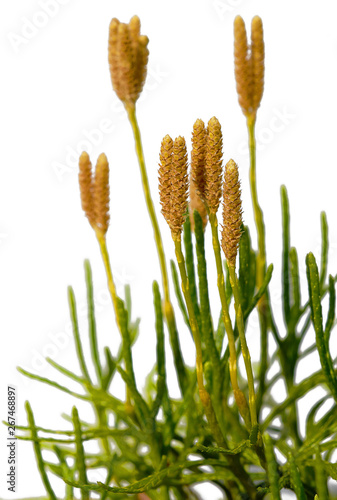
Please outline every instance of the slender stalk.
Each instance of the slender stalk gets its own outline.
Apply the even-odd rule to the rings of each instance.
[[[256,118],[248,116],[247,121],[249,140],[250,166],[250,184],[254,215],[258,238],[258,251],[256,263],[257,287],[260,288],[266,273],[266,258],[265,229],[263,217],[263,213],[258,201],[256,178],[256,152],[255,129]],[[261,358],[259,378],[259,388],[257,398],[257,414],[259,415],[262,405],[262,401],[266,383],[266,375],[268,364],[268,327],[269,325],[282,352],[282,358],[287,360],[287,354],[274,331],[273,324],[272,315],[268,292],[267,290],[257,304],[261,335]],[[299,436],[297,426],[297,411],[295,403],[291,409],[290,415],[291,419],[291,427],[293,431],[295,442],[299,443]],[[281,364],[285,377],[288,391],[290,391],[293,385],[294,370],[290,377],[285,368],[287,367],[287,361]]]
[[[266,272],[266,256],[265,233],[265,229],[262,209],[259,204],[257,191],[256,176],[256,150],[255,129],[256,117],[252,117],[248,116],[247,123],[249,140],[250,168],[249,174],[250,178],[250,185],[253,208],[258,240],[258,250],[256,262],[256,284],[259,289],[263,282]],[[261,335],[261,358],[259,378],[259,389],[257,397],[257,411],[259,415],[262,404],[262,400],[265,389],[265,383],[267,367],[268,351],[268,312],[270,308],[267,291],[261,298],[257,305]]]
[[[239,387],[237,379],[237,360],[235,344],[235,337],[229,313],[229,309],[226,296],[225,284],[222,264],[220,244],[218,234],[218,223],[216,215],[217,214],[209,213],[209,219],[212,231],[212,240],[216,263],[217,273],[217,282],[222,309],[223,320],[228,339],[229,357],[229,370],[231,382],[236,402],[238,406],[240,413],[245,421],[246,425],[250,430],[251,424],[247,410],[247,403],[242,392]]]
[[[169,332],[179,384],[181,391],[184,395],[186,388],[186,383],[187,375],[180,347],[174,312],[170,297],[168,275],[164,250],[161,234],[150,191],[142,144],[140,130],[138,124],[135,107],[134,105],[125,106],[133,132],[135,143],[136,152],[140,169],[142,185],[146,204],[154,232],[154,237],[157,249],[162,278],[163,289],[164,293],[164,313]]]
[[[191,328],[196,349],[196,372],[200,398],[204,408],[206,415],[208,421],[215,439],[220,447],[225,445],[225,441],[215,414],[210,397],[204,386],[203,371],[201,337],[196,317],[190,292],[190,288],[189,281],[187,276],[184,256],[182,250],[180,237],[174,240],[176,256],[182,283],[182,288],[189,316]]]
[[[196,349],[196,369],[198,386],[202,396],[204,389],[203,375],[202,352],[201,340],[200,333],[196,317],[190,292],[190,286],[186,271],[185,262],[181,246],[181,239],[175,239],[174,242],[175,246],[175,250],[176,256],[181,278],[182,284],[182,289],[184,296],[189,316],[190,323],[195,345]]]
[[[225,284],[221,256],[221,252],[218,234],[218,222],[215,214],[210,213],[209,216],[212,232],[212,240],[216,263],[217,273],[217,283],[221,302],[224,325],[228,338],[228,344],[230,356],[229,357],[229,368],[231,381],[233,390],[239,390],[237,379],[237,363],[234,333],[229,313],[229,309],[226,296]]]
[[[112,301],[114,309],[116,320],[119,330],[120,328],[118,316],[117,303],[117,296],[115,284],[113,278],[110,261],[109,254],[107,248],[105,235],[103,235],[98,229],[96,232],[96,236],[100,247],[101,253],[103,260],[107,278],[108,283],[108,287]]]
[[[121,327],[119,320],[118,310],[117,303],[117,296],[115,284],[113,278],[110,261],[109,255],[106,243],[106,239],[105,234],[102,234],[99,230],[95,230],[100,249],[103,260],[107,278],[108,283],[108,287],[112,301],[115,315],[116,322],[122,338],[123,338]],[[129,388],[126,385],[126,401],[125,405],[128,411],[132,412],[133,410],[131,403],[131,397]]]
[[[249,399],[249,404],[252,427],[257,424],[256,399],[254,385],[254,378],[253,374],[250,354],[248,346],[246,341],[244,327],[243,316],[241,306],[241,301],[240,299],[238,282],[236,274],[235,269],[232,265],[229,265],[230,280],[233,292],[235,304],[236,316],[237,323],[240,341],[241,343],[241,349],[245,365],[247,376],[248,381]]]
[[[140,132],[136,115],[135,106],[128,106],[126,109],[133,132],[134,136],[135,144],[140,170],[143,189],[146,203],[153,228],[154,234],[159,260],[161,271],[165,302],[170,302],[168,276],[164,251],[160,230],[154,207],[153,201],[151,196],[145,162]]]

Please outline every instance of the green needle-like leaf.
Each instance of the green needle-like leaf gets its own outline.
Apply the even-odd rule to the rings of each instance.
[[[72,323],[75,346],[80,365],[81,370],[83,375],[90,384],[91,380],[89,374],[84,357],[82,345],[80,337],[78,324],[77,311],[75,297],[72,287],[68,287],[68,298],[70,310],[71,319]]]
[[[328,235],[328,226],[326,214],[323,210],[321,213],[321,236],[322,240],[321,249],[321,258],[320,281],[320,286],[322,290],[326,277],[327,273],[328,255],[329,246]]]
[[[72,414],[76,446],[76,465],[79,475],[79,482],[86,484],[87,482],[87,476],[85,458],[85,454],[83,444],[81,426],[77,409],[74,405],[72,410]],[[81,496],[82,500],[89,500],[89,493],[85,490],[81,490]]]
[[[60,463],[62,470],[62,479],[63,477],[69,480],[73,480],[73,475],[66,461],[66,454],[64,450],[59,447],[55,445],[53,449]],[[66,495],[65,500],[73,500],[74,496],[73,487],[70,485],[66,485]]]
[[[323,329],[322,309],[320,291],[319,274],[315,258],[313,254],[309,253],[306,258],[307,274],[312,321],[314,326],[316,337],[316,343],[319,354],[322,369],[331,392],[337,402],[337,379],[334,370],[333,364],[329,350],[327,346]]]
[[[316,488],[319,500],[329,500],[329,494],[327,486],[327,475],[325,471],[324,464],[319,449],[316,450],[315,470]]]
[[[228,265],[226,259],[223,264],[223,266],[225,273],[225,285],[226,299],[229,306],[233,295],[233,293],[230,281],[229,270]]]
[[[188,316],[186,307],[182,296],[177,269],[174,261],[172,260],[170,261],[172,277],[174,286],[175,293],[177,298],[178,304],[183,316],[185,323],[188,327],[191,333],[192,334]]]
[[[185,256],[186,270],[189,282],[189,291],[192,299],[193,307],[199,326],[201,332],[201,326],[200,313],[198,301],[196,281],[195,274],[194,259],[193,244],[192,239],[191,224],[189,215],[188,215],[184,224],[183,236],[185,251]]]
[[[240,239],[239,250],[239,282],[241,294],[242,306],[243,313],[245,315],[249,304],[252,299],[254,294],[256,281],[255,268],[255,254],[251,247],[251,240],[248,226],[243,226],[243,231]]]
[[[104,390],[108,390],[110,384],[115,373],[116,369],[116,361],[112,355],[110,350],[109,347],[105,347],[104,350],[105,357],[106,361],[106,367],[102,374],[102,389]]]
[[[134,400],[135,404],[135,412],[139,415],[143,428],[147,428],[153,424],[153,420],[150,416],[150,412],[148,407],[145,401],[137,389],[136,385],[128,373],[119,366],[117,366],[117,369],[126,385],[127,385]]]
[[[51,386],[77,398],[84,400],[90,400],[90,397],[76,393],[72,391],[66,387],[61,385],[56,382],[44,377],[42,377],[27,371],[19,367],[18,366],[18,371],[24,375],[31,379],[33,379]]]
[[[283,308],[284,318],[287,325],[290,319],[290,275],[289,264],[290,242],[290,224],[289,203],[287,191],[284,185],[281,188],[282,219],[283,239],[282,264],[282,280],[283,302]]]
[[[129,323],[128,316],[126,309],[125,309],[123,300],[118,297],[116,298],[117,305],[117,315],[122,337],[123,344],[122,345],[123,358],[125,363],[126,373],[127,371],[128,376],[132,382],[133,386],[136,386],[135,375],[134,375],[130,335],[128,327]]]
[[[335,318],[336,300],[335,283],[333,278],[330,274],[329,277],[329,307],[328,314],[326,322],[324,336],[325,334],[326,347],[328,351],[329,348],[329,341],[331,332],[334,322]]]
[[[196,449],[204,453],[214,454],[235,455],[240,453],[251,446],[251,444],[250,440],[246,440],[239,444],[238,446],[231,450],[219,447],[205,446],[198,443],[195,445]]]
[[[264,435],[265,450],[268,472],[268,477],[269,481],[272,500],[281,500],[280,494],[279,479],[278,467],[274,453],[273,447],[273,443],[269,435]]]
[[[44,383],[64,392],[76,398],[93,403],[94,399],[100,398],[100,404],[103,406],[107,406],[114,409],[114,410],[123,420],[127,420],[126,413],[122,410],[123,406],[121,401],[115,397],[102,391],[96,390],[91,387],[92,395],[83,395],[70,390],[66,387],[61,385],[54,381],[44,377],[39,376],[35,374],[29,372],[17,366],[18,371],[29,378]]]
[[[78,482],[71,482],[72,485],[90,491],[108,491],[112,493],[136,493],[147,492],[160,486],[165,483],[169,484],[180,476],[181,472],[185,469],[207,466],[211,467],[214,466],[220,467],[225,471],[228,467],[224,461],[213,459],[204,460],[186,461],[169,466],[139,481],[135,482],[129,486],[123,487],[109,487],[99,481],[97,484],[86,484]],[[208,473],[199,474],[197,482],[208,481]],[[187,474],[182,476],[181,484],[185,484],[185,480],[190,476]]]
[[[219,419],[223,415],[222,404],[222,390],[223,376],[220,363],[220,353],[217,349],[214,336],[208,289],[207,268],[205,253],[205,248],[203,224],[202,218],[198,212],[194,210],[195,232],[196,244],[197,262],[199,285],[200,310],[203,338],[205,346],[204,361],[210,361],[205,366],[205,375],[206,373],[206,366],[208,366],[210,375],[209,380],[212,380],[211,387],[211,391],[213,395],[213,402]]]
[[[99,355],[97,338],[96,325],[94,303],[93,289],[92,274],[90,263],[88,260],[85,260],[84,265],[87,290],[88,313],[89,329],[89,334],[92,358],[98,380],[101,387],[102,387],[102,369],[100,360]]]
[[[290,452],[288,455],[289,466],[290,468],[290,475],[293,488],[297,498],[297,500],[307,500],[307,496],[306,496],[303,484],[301,480],[300,474],[298,469],[296,465],[292,454]]]
[[[222,352],[223,340],[225,336],[225,328],[223,320],[223,314],[221,309],[219,316],[217,329],[215,333],[215,342],[217,350],[219,352],[220,356]]]
[[[294,323],[298,320],[300,312],[301,304],[301,295],[299,275],[299,270],[298,257],[296,248],[292,247],[290,250],[289,259],[290,257],[290,267],[292,286],[292,299],[293,305],[291,311],[291,318]]]
[[[264,279],[260,289],[257,292],[252,299],[251,303],[248,305],[246,310],[244,314],[244,320],[246,321],[248,318],[250,314],[255,308],[257,304],[260,299],[264,294],[271,280],[273,271],[273,264],[270,264],[268,268],[264,277]]]
[[[132,305],[131,292],[131,288],[129,284],[126,284],[124,288],[125,298],[125,307],[128,313],[129,318],[133,317],[132,316]]]
[[[326,401],[330,396],[326,395],[322,398],[313,406],[308,414],[306,421],[306,435],[307,437],[311,437],[313,433],[314,429],[314,421],[317,413],[321,407]]]
[[[153,406],[152,413],[155,418],[159,409],[165,392],[167,392],[166,383],[165,351],[164,336],[164,327],[162,309],[162,302],[160,294],[158,282],[154,281],[153,284],[154,305],[155,311],[155,326],[157,337],[157,344],[156,348],[157,360],[157,370],[158,374],[157,385],[157,393],[155,401]]]
[[[35,424],[34,414],[28,401],[25,402],[25,407],[27,414],[28,423],[30,428],[34,449],[35,455],[41,478],[47,493],[48,493],[50,500],[58,500],[53,490],[48,477],[46,470],[45,463],[42,456],[42,452]]]
[[[78,376],[69,370],[63,367],[53,360],[49,358],[46,358],[46,361],[57,370],[64,375],[77,382],[82,385],[86,386],[88,385],[85,379],[81,377]]]
[[[207,359],[207,355],[210,355],[213,363],[216,362],[215,359],[219,359],[215,346],[213,332],[213,327],[211,313],[208,290],[207,269],[205,254],[203,222],[200,214],[196,211],[194,211],[195,230],[196,246],[197,262],[199,285],[200,312],[203,337],[206,347],[206,356],[205,360]]]
[[[302,382],[295,386],[294,386],[286,400],[278,405],[274,406],[272,410],[268,415],[262,425],[263,430],[265,431],[270,423],[287,408],[294,402],[302,397],[312,389],[317,386],[323,383],[325,379],[323,372],[317,372],[303,380]]]

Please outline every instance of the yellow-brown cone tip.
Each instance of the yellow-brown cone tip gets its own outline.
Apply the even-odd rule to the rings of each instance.
[[[137,100],[142,92],[147,72],[148,52],[147,46],[148,42],[148,38],[144,35],[140,35],[140,21],[138,16],[133,16],[128,24],[119,22],[115,17],[110,23],[108,51],[111,79],[113,87],[118,97],[124,104],[128,110],[133,109]]]
[[[97,229],[104,235],[108,230],[110,217],[109,216],[109,164],[106,155],[103,153],[98,156],[95,170],[94,187],[94,196],[95,220]]]
[[[78,175],[82,208],[89,221],[90,224],[93,228],[95,225],[95,217],[93,197],[93,190],[92,165],[89,156],[87,152],[82,152],[79,159],[79,173]]]
[[[242,217],[242,213],[241,190],[237,164],[231,159],[225,166],[224,184],[223,191],[223,218],[222,239],[221,243],[228,265],[235,267],[237,252],[241,235]]]
[[[205,186],[205,196],[207,205],[211,213],[216,214],[218,209],[222,193],[222,147],[223,141],[222,136],[221,125],[216,117],[212,117],[208,123],[207,134],[208,132],[207,140],[205,162],[206,183]]]
[[[98,157],[97,161],[97,165],[100,164],[104,164],[102,163],[107,164],[108,162],[108,161],[107,157],[105,153],[101,153]]]

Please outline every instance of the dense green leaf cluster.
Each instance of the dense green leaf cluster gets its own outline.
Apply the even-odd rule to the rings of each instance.
[[[85,261],[89,328],[92,362],[96,372],[96,382],[89,374],[88,360],[84,357],[73,290],[69,287],[69,300],[75,346],[81,374],[76,374],[48,358],[49,363],[57,370],[79,384],[82,390],[76,393],[54,381],[19,369],[25,375],[87,402],[96,410],[97,422],[90,424],[81,420],[76,407],[66,419],[72,423],[72,430],[60,431],[37,427],[30,404],[26,403],[28,426],[19,428],[25,433],[20,438],[32,440],[41,477],[50,499],[55,499],[49,472],[64,480],[66,499],[72,499],[76,488],[80,490],[83,500],[90,499],[90,492],[100,492],[100,498],[124,498],[144,492],[152,499],[169,498],[169,492],[176,498],[197,498],[189,486],[202,482],[213,482],[229,498],[237,498],[228,488],[234,482],[244,498],[244,487],[233,470],[233,457],[239,457],[256,486],[258,499],[270,492],[273,498],[280,498],[280,488],[291,488],[299,499],[313,498],[317,492],[320,499],[329,498],[326,483],[328,476],[337,479],[337,466],[329,462],[337,444],[337,409],[335,404],[317,421],[317,413],[326,400],[337,397],[336,373],[329,349],[330,334],[335,322],[335,279],[331,275],[326,285],[328,243],[327,218],[322,214],[322,248],[321,269],[319,273],[313,253],[308,254],[306,261],[310,301],[302,305],[296,248],[290,246],[289,207],[286,189],[281,187],[283,222],[283,308],[286,333],[282,338],[272,317],[272,332],[278,346],[266,366],[267,380],[260,398],[260,424],[264,439],[267,466],[265,471],[254,449],[257,430],[248,433],[233,402],[228,369],[228,348],[224,343],[225,333],[221,317],[215,326],[211,315],[203,229],[200,215],[195,211],[195,237],[191,234],[190,221],[187,217],[184,229],[184,240],[187,269],[195,311],[201,330],[207,386],[228,443],[228,449],[217,447],[203,415],[198,398],[195,372],[188,366],[183,367],[187,380],[181,399],[172,399],[168,393],[165,361],[164,324],[159,286],[154,282],[153,291],[157,340],[157,363],[147,379],[147,385],[142,392],[137,385],[133,368],[132,347],[138,336],[139,320],[131,321],[131,291],[126,287],[124,300],[118,298],[118,318],[123,336],[118,355],[113,357],[108,346],[104,348],[105,360],[101,359],[96,330],[92,276],[89,262]],[[245,325],[262,294],[267,292],[272,273],[272,265],[268,268],[262,288],[256,289],[256,255],[251,245],[249,230],[245,226],[241,240],[239,256],[239,278]],[[313,406],[306,419],[306,433],[302,437],[299,432],[296,402],[318,385],[326,387],[326,395]],[[294,380],[297,362],[317,348],[322,368],[296,385]],[[116,373],[120,374],[126,386],[126,401],[121,400],[110,394],[109,387]],[[181,294],[175,263],[171,261],[171,268],[178,303],[187,327],[189,319]],[[289,395],[280,405],[273,400],[273,386],[279,380],[284,380]],[[303,351],[299,348],[312,322],[316,335],[316,344]],[[95,455],[86,453],[83,444],[91,440],[98,441],[101,451]],[[106,470],[106,479],[98,483],[90,483],[90,471]],[[325,326],[322,317],[322,298],[329,293],[329,306]],[[53,450],[56,463],[44,459],[42,450]],[[268,371],[276,363],[279,369],[272,378],[268,378]],[[285,457],[284,464],[276,459],[275,449]],[[227,298],[231,301],[232,291],[227,277]],[[112,415],[115,423],[112,428],[108,423]]]

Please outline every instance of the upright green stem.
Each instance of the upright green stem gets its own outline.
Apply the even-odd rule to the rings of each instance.
[[[213,436],[219,447],[226,446],[226,441],[221,430],[209,395],[204,386],[201,343],[200,333],[193,306],[193,304],[189,290],[189,283],[186,271],[185,260],[182,251],[180,240],[174,239],[176,256],[181,277],[182,284],[182,288],[189,316],[191,328],[195,343],[196,349],[196,367],[200,398],[204,408],[206,416],[210,426]],[[240,481],[252,499],[256,499],[256,491],[255,486],[247,473],[241,464],[238,456],[229,456],[228,459],[232,467],[233,472]]]
[[[250,411],[251,421],[253,428],[257,423],[256,400],[254,385],[254,378],[252,368],[251,359],[248,346],[246,341],[244,327],[243,317],[239,292],[238,280],[236,275],[235,268],[231,265],[229,265],[230,280],[233,292],[235,304],[236,316],[242,353],[245,365],[247,376],[248,381],[249,397],[249,405]]]
[[[107,249],[105,236],[98,229],[96,232],[96,236],[100,247],[101,253],[103,260],[107,278],[108,283],[108,287],[111,297],[114,309],[117,325],[120,330],[120,327],[118,318],[117,305],[117,296],[115,284],[113,278],[110,262],[109,254]]]
[[[237,380],[237,364],[235,342],[234,332],[232,327],[226,295],[224,277],[221,256],[221,251],[218,234],[218,222],[215,214],[210,213],[209,216],[212,232],[212,243],[215,256],[217,272],[217,284],[221,302],[224,325],[228,338],[229,354],[230,352],[229,363],[230,377],[231,379],[233,390],[238,390],[239,388]]]
[[[257,282],[257,287],[260,288],[264,279],[266,272],[266,257],[265,234],[265,229],[263,217],[263,213],[258,201],[256,178],[256,152],[255,129],[256,118],[248,117],[247,122],[249,141],[250,163],[250,184],[253,207],[258,239],[258,251],[256,264]],[[265,388],[265,383],[268,360],[268,322],[272,327],[272,317],[271,308],[269,300],[268,291],[266,291],[257,304],[261,334],[261,358],[259,378],[259,389],[257,397],[257,412],[259,413],[262,406],[262,400]],[[291,426],[293,430],[295,441],[299,443],[299,436],[297,428],[297,412],[296,405],[293,404],[291,410]],[[288,391],[292,389],[293,380],[289,380],[287,374],[283,369],[285,377]],[[286,353],[282,351],[282,356],[286,358]]]
[[[142,183],[146,203],[153,228],[155,241],[156,243],[159,260],[161,271],[165,302],[170,302],[168,276],[165,257],[161,235],[151,195],[150,190],[146,168],[142,145],[140,132],[136,116],[135,107],[126,107],[126,109],[131,126],[133,131],[135,142],[136,151],[139,163]]]
[[[196,317],[190,292],[189,282],[186,271],[185,261],[181,246],[181,239],[176,238],[174,240],[176,256],[182,283],[182,288],[189,316],[190,323],[196,349],[196,372],[200,398],[205,410],[206,416],[215,439],[220,447],[226,444],[217,420],[210,397],[204,386],[203,371],[201,337]]]
[[[181,277],[182,285],[182,289],[184,296],[189,316],[190,324],[193,336],[196,349],[196,368],[197,378],[199,389],[204,390],[203,374],[202,353],[201,340],[200,333],[194,310],[193,304],[190,292],[190,286],[186,271],[185,262],[181,246],[181,239],[174,239],[175,251],[178,265]]]
[[[255,118],[253,119],[247,118],[247,123],[249,138],[250,166],[250,184],[254,215],[257,230],[258,242],[257,276],[258,280],[257,285],[259,288],[262,284],[265,273],[266,263],[265,234],[265,230],[263,217],[263,213],[258,201],[256,178],[256,152],[255,129]]]
[[[265,229],[262,210],[259,204],[257,192],[256,175],[256,152],[255,129],[256,118],[247,117],[247,123],[249,139],[250,167],[249,175],[250,177],[250,185],[253,208],[258,240],[258,251],[256,263],[256,273],[257,277],[256,282],[258,289],[262,285],[266,272],[266,256],[265,233]],[[261,298],[257,305],[261,334],[261,358],[259,378],[259,389],[257,399],[257,412],[259,412],[262,405],[262,400],[265,388],[265,383],[267,367],[268,345],[268,317],[269,305],[267,291]]]
[[[153,228],[161,272],[164,295],[164,314],[167,322],[177,375],[180,388],[182,393],[185,393],[186,385],[187,375],[183,358],[181,352],[176,324],[174,310],[170,298],[168,275],[165,256],[161,234],[151,195],[146,168],[140,132],[136,115],[135,106],[125,106],[133,132],[135,142],[136,152],[139,164],[144,195],[148,211]]]
[[[212,231],[212,240],[216,263],[217,273],[217,282],[221,303],[224,324],[228,339],[229,355],[229,370],[231,382],[236,402],[238,406],[240,413],[245,421],[246,425],[250,430],[251,424],[248,413],[247,403],[242,392],[238,386],[237,375],[237,360],[235,344],[235,337],[229,313],[229,309],[226,296],[225,284],[222,264],[220,243],[219,243],[217,215],[209,212],[209,219]]]

